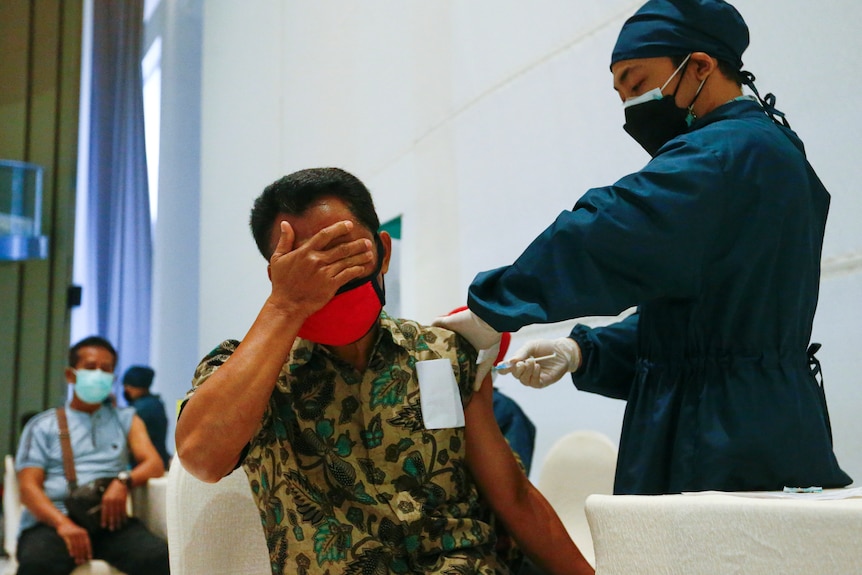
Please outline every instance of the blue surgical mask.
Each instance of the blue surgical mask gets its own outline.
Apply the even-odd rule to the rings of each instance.
[[[102,403],[110,394],[114,381],[114,374],[97,369],[93,370],[81,369],[75,371],[76,376],[75,393],[79,399],[86,403],[97,404]]]

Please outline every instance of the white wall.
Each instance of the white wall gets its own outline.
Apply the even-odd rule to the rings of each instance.
[[[588,187],[607,184],[646,163],[645,153],[622,131],[623,114],[608,72],[610,51],[623,20],[641,4],[640,0],[587,0],[406,2],[395,0],[363,2],[259,1],[204,2],[199,299],[197,339],[201,355],[225,337],[242,338],[268,292],[266,270],[246,227],[251,201],[267,183],[298,168],[337,165],[357,174],[372,189],[382,221],[403,213],[403,315],[425,321],[464,303],[467,286],[477,272],[511,262],[561,210],[569,208]],[[737,0],[736,4],[752,29],[753,40],[745,59],[762,92],[774,91],[834,199],[825,246],[825,272],[814,340],[824,343],[822,354],[838,457],[851,475],[862,478],[862,427],[857,422],[862,399],[853,362],[862,318],[862,234],[858,225],[862,202],[852,183],[862,180],[862,162],[857,161],[862,125],[855,95],[862,93],[862,43],[852,26],[862,19],[862,4],[854,0],[815,3],[804,0]],[[624,403],[578,392],[566,382],[541,391],[525,389],[509,378],[499,378],[500,387],[520,402],[539,427],[537,466],[555,438],[574,428],[594,428],[618,440]],[[529,337],[565,335],[571,324],[526,328],[516,335],[513,349]]]
[[[158,214],[154,237],[151,364],[156,373],[152,390],[162,396],[169,414],[167,446],[169,452],[174,452],[174,415],[177,401],[189,390],[195,367],[200,359],[198,333],[198,300],[200,292],[200,225],[198,214],[200,203],[200,143],[201,124],[202,0],[161,0],[148,26],[162,39],[161,72],[162,76]]]

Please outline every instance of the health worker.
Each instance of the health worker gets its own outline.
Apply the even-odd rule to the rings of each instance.
[[[627,401],[615,480],[616,494],[655,494],[705,490],[780,490],[786,487],[841,487],[852,482],[835,460],[824,390],[814,375],[820,368],[809,344],[818,296],[822,244],[830,197],[807,160],[802,142],[775,106],[775,96],[760,97],[740,58],[750,41],[747,25],[734,7],[720,0],[650,0],[624,23],[610,59],[614,87],[624,104],[625,130],[653,157],[644,168],[608,186],[588,190],[570,211],[563,211],[512,265],[477,274],[468,292],[469,310],[434,322],[461,333],[479,349],[493,348],[502,331],[514,332],[526,325],[590,316],[614,316],[636,306],[636,312],[615,324],[598,328],[576,325],[568,337],[530,342],[509,359],[510,371],[526,385],[544,388],[570,372],[577,389]],[[754,92],[743,96],[742,85]]]

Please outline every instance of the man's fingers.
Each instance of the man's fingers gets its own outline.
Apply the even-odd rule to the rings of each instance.
[[[112,501],[105,497],[102,502],[101,511],[101,524],[102,528],[107,528],[112,530],[113,526],[114,518],[115,513],[113,508]]]
[[[297,254],[301,251],[312,265],[321,269],[328,268],[329,277],[339,279],[339,275],[346,271],[346,276],[350,276],[345,281],[370,273],[374,260],[374,245],[372,241],[366,238],[361,238],[350,241],[345,241],[333,244],[332,242],[350,231],[355,224],[349,220],[345,220],[324,228],[309,240],[296,248]],[[273,262],[281,256],[294,249],[295,237],[292,229],[287,222],[282,222],[281,227],[282,233],[277,247],[273,255]],[[356,267],[360,270],[350,270]]]
[[[320,256],[321,262],[334,283],[339,287],[355,279],[369,275],[374,269],[374,254],[371,250],[371,244],[368,239],[364,239],[339,245],[328,250]]]
[[[307,241],[307,245],[312,249],[322,251],[326,250],[332,243],[333,241],[342,236],[349,234],[355,224],[349,220],[343,220],[329,226],[319,231]]]
[[[91,543],[88,537],[81,537],[78,542],[78,557],[81,563],[83,563],[92,559]]]
[[[359,239],[352,241],[339,244],[321,252],[321,259],[328,264],[340,264],[344,267],[361,266],[366,265],[374,261],[373,243],[367,239]]]
[[[77,564],[81,564],[92,559],[92,555],[90,541],[87,535],[69,537],[69,541],[67,541],[67,547],[70,553],[74,558]]]
[[[73,539],[69,536],[64,536],[63,539],[66,545],[68,551],[71,556],[77,560],[78,555],[76,547]]]
[[[58,527],[57,532],[62,539],[69,553],[75,560],[77,564],[81,564],[92,558],[92,545],[88,534],[86,530],[75,524],[70,522]]]
[[[374,259],[373,242],[367,238],[360,238],[348,241],[342,237],[348,235],[355,226],[354,222],[347,220],[343,220],[320,230],[306,242],[303,244],[302,248],[317,252],[322,262],[328,265],[337,262],[343,262],[344,268],[353,265],[361,265]]]
[[[273,253],[273,259],[281,255],[288,253],[292,251],[295,237],[295,233],[290,225],[287,221],[282,221],[280,224],[280,234],[278,243]]]

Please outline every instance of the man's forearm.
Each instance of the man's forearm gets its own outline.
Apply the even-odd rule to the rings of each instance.
[[[65,522],[72,521],[65,514],[61,512],[47,496],[43,490],[37,487],[21,485],[20,490],[20,494],[21,502],[38,521],[48,525],[56,529]]]
[[[136,465],[131,471],[131,485],[126,487],[132,487],[140,485],[145,485],[150,478],[160,477],[164,475],[164,462],[149,437],[145,423],[140,417],[134,416],[132,423],[128,440]]]
[[[130,472],[131,478],[131,487],[146,485],[150,478],[155,478],[162,477],[165,471],[163,462],[159,456],[159,460],[149,460],[138,463]]]
[[[548,575],[593,575],[594,571],[571,538],[554,510],[545,498],[516,466],[513,456],[511,462],[502,462],[494,468],[500,476],[491,488],[487,477],[481,482],[480,489],[497,517],[524,553]]]
[[[521,500],[504,511],[506,517],[500,517],[509,532],[521,548],[545,573],[554,574],[591,575],[595,572],[568,534],[559,517],[541,493],[528,481]]]
[[[215,482],[232,470],[241,452],[258,427],[285,360],[289,353],[302,322],[275,311],[267,302],[252,327],[240,345],[227,361],[214,372],[206,382],[197,389],[186,405],[177,424],[176,437],[177,453],[186,469],[201,480]]]
[[[531,484],[519,466],[494,417],[493,410],[491,381],[489,377],[478,392],[474,394],[465,410],[466,462],[480,492],[509,533],[528,556],[548,574],[592,575],[594,571],[573,542],[552,507],[536,488]]]

